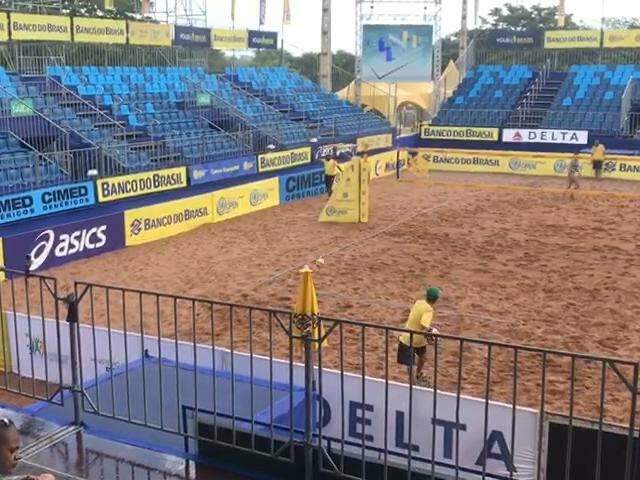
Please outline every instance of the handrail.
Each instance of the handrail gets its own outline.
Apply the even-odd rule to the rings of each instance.
[[[623,131],[625,130],[625,126],[629,120],[630,113],[632,106],[632,102],[635,89],[635,85],[640,84],[635,78],[630,78],[625,88],[624,92],[622,96],[622,102],[620,116],[620,130]]]

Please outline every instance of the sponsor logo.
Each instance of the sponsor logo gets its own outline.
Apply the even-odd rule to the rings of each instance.
[[[319,169],[314,171],[291,175],[281,178],[280,183],[280,200],[284,202],[299,200],[324,194],[326,191],[325,186],[323,169]]]
[[[30,253],[31,262],[30,269],[32,271],[36,270],[44,264],[52,253],[55,257],[60,258],[67,257],[88,250],[98,249],[104,246],[107,242],[106,225],[101,225],[86,229],[82,229],[67,233],[60,234],[57,238],[54,230],[46,230],[39,234],[35,240],[36,244]]]
[[[618,167],[618,171],[621,173],[629,173],[640,174],[640,163],[628,163],[620,161]]]
[[[314,158],[317,162],[321,159],[333,156],[335,151],[336,155],[340,155],[346,153],[352,156],[356,154],[356,144],[329,144],[327,145],[323,145],[318,147],[315,153]]]
[[[130,233],[135,236],[139,235],[142,231],[143,230],[142,225],[142,220],[138,218],[136,218],[131,222],[130,227]]]
[[[195,180],[198,180],[205,177],[206,173],[206,170],[202,169],[197,169],[197,168],[192,170],[192,175]]]
[[[543,143],[572,144],[586,144],[588,140],[588,132],[579,130],[542,129],[504,129],[503,134],[503,141],[508,142]]]
[[[349,213],[347,209],[341,208],[337,208],[333,206],[328,206],[325,212],[327,216],[332,217],[344,216],[348,214]]]
[[[523,140],[522,134],[518,131],[516,131],[513,135],[511,139],[511,140],[515,142],[519,142]]]
[[[151,217],[133,220],[130,225],[130,231],[133,236],[138,235],[143,232],[146,232],[179,224],[195,220],[209,215],[209,209],[206,207],[200,207],[198,208],[186,208],[181,211],[156,217]]]
[[[466,127],[446,126],[434,126],[423,124],[421,127],[421,138],[428,139],[468,140],[471,141],[495,141],[499,140],[499,128],[493,128]]]
[[[533,171],[537,169],[538,162],[526,160],[515,158],[511,158],[508,163],[510,169],[515,172],[522,172]]]
[[[606,173],[612,173],[616,171],[617,167],[617,162],[612,160],[608,160],[610,161],[607,161],[603,164],[603,168]]]
[[[554,172],[560,174],[566,173],[566,171],[568,167],[568,163],[564,160],[557,160],[554,164]]]
[[[255,164],[254,162],[244,161],[242,167],[245,172],[248,172],[253,171],[254,167],[255,169]]]
[[[306,164],[311,162],[311,151],[309,147],[260,155],[258,158],[258,168],[260,172],[271,171],[290,168],[300,165]]]
[[[257,206],[266,201],[270,197],[266,191],[258,189],[255,189],[250,192],[249,200],[252,207]]]
[[[177,168],[150,172],[103,179],[98,181],[98,192],[100,201],[110,201],[156,192],[179,188],[187,186],[186,170],[183,166]]]
[[[225,215],[238,208],[239,208],[239,203],[237,199],[228,199],[224,197],[220,197],[217,202],[216,207],[216,213],[221,216]]]
[[[46,347],[45,340],[39,337],[31,337],[28,332],[24,334],[27,340],[27,349],[31,355],[35,355],[46,356]]]
[[[468,157],[458,156],[453,156],[433,154],[430,159],[424,158],[432,163],[437,164],[468,166],[477,166],[500,167],[500,160],[496,158],[486,158],[475,156]]]

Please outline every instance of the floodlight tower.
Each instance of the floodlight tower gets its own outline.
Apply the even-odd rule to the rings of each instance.
[[[363,25],[433,25],[433,66],[432,79],[437,81],[441,73],[441,22],[442,0],[356,0],[356,43],[355,48],[356,52],[355,67],[355,98],[357,105],[361,104],[362,63],[363,45]]]

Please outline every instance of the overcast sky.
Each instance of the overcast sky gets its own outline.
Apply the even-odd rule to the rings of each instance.
[[[285,47],[293,53],[300,53],[304,51],[320,51],[320,32],[321,0],[290,0],[291,6],[292,24],[285,27]],[[344,49],[353,52],[355,47],[355,0],[332,0],[332,50]],[[587,24],[599,26],[602,8],[602,0],[566,0],[567,12]],[[201,5],[206,1],[208,12],[208,22],[210,26],[227,27],[231,24],[231,0],[191,0],[194,5]],[[258,10],[259,0],[237,0],[236,24],[238,28],[258,28]],[[442,0],[442,24],[444,35],[458,30],[460,21],[461,0]],[[640,0],[604,0],[606,5],[606,16],[611,17],[621,16],[632,17],[640,17]],[[267,0],[267,15],[265,29],[280,31],[283,0]],[[505,0],[480,0],[480,15],[485,15],[490,9],[504,4]],[[510,3],[524,5],[542,4],[547,7],[556,4],[557,0],[541,0],[537,1],[514,0]],[[473,9],[474,0],[469,0],[469,27],[473,27],[474,14]]]

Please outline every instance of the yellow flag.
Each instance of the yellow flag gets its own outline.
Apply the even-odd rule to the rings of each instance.
[[[324,222],[353,223],[358,223],[360,220],[360,192],[361,188],[360,181],[360,158],[355,158],[341,165],[342,172],[336,179],[333,188],[333,193],[319,216],[319,221]]]

